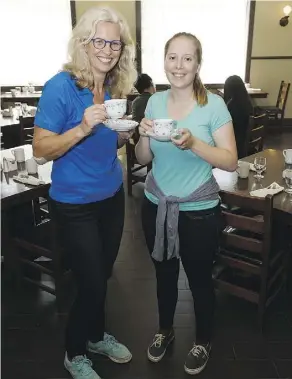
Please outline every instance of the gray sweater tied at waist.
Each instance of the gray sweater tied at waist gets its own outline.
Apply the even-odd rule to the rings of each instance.
[[[153,176],[152,171],[150,171],[146,179],[145,186],[146,191],[158,198],[158,204],[156,222],[156,234],[153,252],[152,253],[152,257],[157,261],[162,261],[164,257],[164,230],[165,220],[166,218],[167,244],[167,259],[178,258],[180,257],[179,252],[179,238],[178,231],[179,209],[179,203],[190,202],[195,202],[218,199],[219,187],[213,175],[211,177],[208,181],[204,183],[188,196],[181,198],[174,196],[165,196],[164,194],[158,186]]]

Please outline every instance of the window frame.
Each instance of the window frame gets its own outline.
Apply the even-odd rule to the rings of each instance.
[[[245,82],[249,83],[250,79],[251,61],[252,46],[254,26],[254,19],[255,13],[256,1],[252,0],[251,2],[250,0],[249,19],[248,35],[247,44],[246,61],[245,78]],[[140,75],[142,68],[142,56],[141,52],[142,32],[141,6],[141,1],[135,1],[136,26],[136,60],[137,70]],[[206,86],[209,88],[219,89],[224,87],[224,83],[208,83]],[[164,90],[170,87],[166,84],[157,83],[156,86],[157,90]]]
[[[70,0],[70,11],[71,25],[72,31],[75,26],[77,21],[76,14],[76,1],[74,0]],[[1,88],[0,94],[0,98],[1,96],[1,94],[5,92],[10,92],[12,88],[13,89],[18,86],[22,86],[24,84],[22,83],[18,83],[18,85],[10,85],[12,84],[6,85],[0,85],[0,90]],[[44,86],[45,85],[34,85],[36,91],[42,91]],[[3,101],[2,99],[1,97],[1,101]]]

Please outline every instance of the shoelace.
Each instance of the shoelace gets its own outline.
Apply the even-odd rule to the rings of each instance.
[[[202,351],[207,357],[208,355],[208,354],[204,346],[200,345],[194,345],[191,351],[192,354],[196,357],[198,357]]]
[[[119,346],[118,342],[115,338],[114,336],[107,334],[105,334],[104,339],[104,341],[103,341],[107,348],[108,347],[114,349],[118,348]]]
[[[85,356],[80,356],[73,358],[72,362],[75,366],[77,371],[81,373],[83,375],[87,375],[91,372],[91,368],[92,364],[91,360],[89,359]]]
[[[161,345],[163,341],[166,337],[165,335],[161,334],[156,334],[154,338],[154,342],[153,342],[152,346],[159,347],[161,347]]]

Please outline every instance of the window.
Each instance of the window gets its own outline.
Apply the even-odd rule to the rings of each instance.
[[[189,32],[195,35],[201,41],[203,52],[203,60],[200,75],[205,84],[224,83],[227,77],[231,75],[240,75],[244,81],[245,72],[249,14],[249,0],[180,0],[175,2],[163,0],[142,0],[141,5],[141,49],[142,71],[150,75],[156,84],[168,84],[163,65],[164,57],[164,46],[167,40],[177,32]]]
[[[0,85],[5,86],[22,85],[26,85],[30,82],[36,85],[42,85],[52,76],[60,70],[67,57],[67,47],[72,29],[70,6],[70,0],[0,0],[0,43],[1,49],[0,72]]]

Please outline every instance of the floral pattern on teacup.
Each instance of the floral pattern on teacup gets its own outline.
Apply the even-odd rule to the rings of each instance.
[[[154,131],[156,135],[163,136],[169,136],[176,127],[176,122],[173,120],[167,120],[169,121],[163,120],[154,120]]]
[[[127,101],[113,102],[108,101],[110,102],[105,102],[106,111],[110,117],[122,117],[125,115],[127,106]]]

